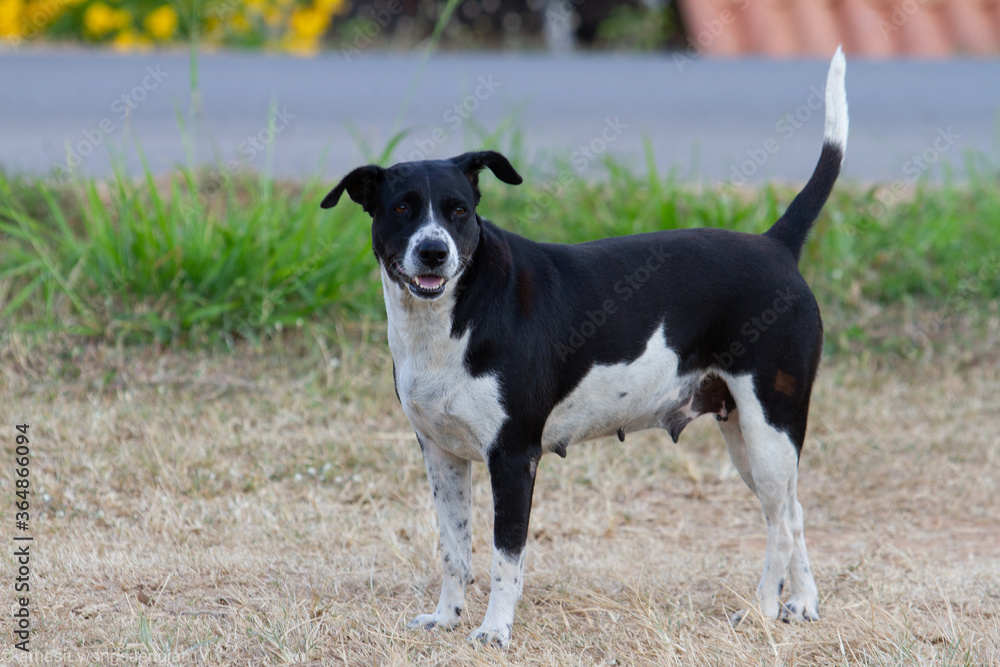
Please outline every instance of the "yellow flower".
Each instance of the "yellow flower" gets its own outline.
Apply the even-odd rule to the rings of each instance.
[[[90,5],[86,10],[83,17],[84,26],[88,34],[95,38],[100,38],[115,30],[123,28],[129,24],[130,16],[126,11],[113,9],[103,2],[98,1]]]
[[[304,37],[292,34],[288,34],[281,39],[280,44],[280,48],[285,51],[294,55],[301,56],[313,56],[319,51],[318,38]]]
[[[210,39],[219,36],[217,35],[223,31],[223,24],[216,16],[206,16],[201,31],[201,37]]]
[[[129,26],[119,32],[111,43],[117,51],[130,52],[138,50],[147,51],[151,49],[152,44],[148,37],[144,36]]]
[[[156,41],[168,41],[173,37],[178,25],[178,16],[176,11],[171,7],[167,5],[163,5],[152,12],[146,18],[144,23],[147,33],[151,35]]]
[[[22,20],[22,36],[29,36],[41,32],[59,17],[69,5],[78,4],[79,0],[28,0],[25,5]]]
[[[316,0],[316,8],[321,11],[329,15],[334,15],[342,12],[347,8],[344,0]]]
[[[296,37],[315,40],[322,36],[329,23],[330,15],[314,8],[296,8],[293,12],[290,21],[290,28]]]
[[[243,13],[235,13],[230,18],[230,25],[237,34],[244,34],[250,31],[252,27],[251,23]]]
[[[21,31],[21,18],[24,7],[22,0],[0,0],[0,36],[20,35]]]
[[[272,7],[267,7],[263,12],[264,19],[266,24],[271,27],[276,27],[282,23],[283,16],[280,10]]]

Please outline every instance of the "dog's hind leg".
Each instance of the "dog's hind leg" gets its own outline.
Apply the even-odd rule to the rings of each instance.
[[[791,488],[791,497],[787,503],[788,519],[794,542],[789,568],[789,580],[791,596],[788,602],[784,604],[781,613],[783,618],[795,618],[809,621],[818,620],[818,591],[811,572],[804,536],[802,509],[796,498],[796,486]],[[752,491],[757,494],[751,463],[740,425],[738,410],[729,415],[728,421],[719,421],[719,426],[726,442],[731,459],[745,482]],[[735,614],[732,621],[737,622],[743,614]]]
[[[791,502],[789,503],[790,521],[794,540],[794,544],[789,573],[791,597],[784,606],[784,617],[811,621],[819,619],[818,606],[818,591],[811,570],[804,537],[802,508],[796,497],[796,490],[793,486]]]
[[[797,479],[797,451],[789,437],[768,422],[755,392],[751,375],[726,379],[737,406],[738,421],[730,417],[729,422],[723,422],[723,433],[732,458],[744,479],[760,500],[767,524],[767,543],[764,567],[756,596],[761,613],[767,618],[778,618],[782,611],[780,597],[786,573],[801,535],[801,510],[797,503],[795,491]],[[804,583],[800,578],[797,582],[800,586]],[[737,621],[741,615],[737,615],[733,620]]]
[[[726,421],[717,422],[725,440],[731,460],[744,481],[756,496],[756,488],[754,482],[750,463],[739,422],[739,409],[730,412]]]
[[[494,501],[494,541],[489,604],[482,625],[468,637],[470,642],[479,641],[504,647],[509,643],[516,605],[522,594],[526,543],[536,469],[541,453],[540,447],[528,451],[505,447],[502,441],[492,451],[488,461]]]
[[[471,461],[460,459],[446,452],[432,442],[418,434],[428,476],[438,516],[443,574],[441,590],[437,607],[433,613],[419,615],[408,623],[409,628],[453,628],[458,624],[464,605],[465,586],[472,581],[471,562],[471,528],[470,524],[472,493]]]

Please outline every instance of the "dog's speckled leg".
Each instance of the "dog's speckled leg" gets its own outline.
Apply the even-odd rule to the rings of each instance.
[[[471,462],[452,456],[425,438],[418,435],[424,455],[425,464],[438,515],[441,540],[443,575],[441,591],[437,608],[433,613],[420,615],[408,623],[408,628],[453,628],[458,624],[464,607],[464,593],[466,585],[472,581],[471,562],[471,529],[470,524],[472,491],[471,484]]]
[[[523,589],[523,574],[525,551],[535,475],[541,452],[540,446],[530,449],[508,446],[501,439],[488,460],[494,503],[494,543],[491,573],[491,589],[488,608],[482,624],[469,638],[470,643],[479,641],[505,647],[510,641],[515,609]]]
[[[523,588],[523,573],[525,557],[524,548],[517,554],[507,554],[504,549],[494,546],[491,574],[491,589],[488,607],[482,625],[470,635],[469,641],[497,645],[505,648],[511,639],[512,627],[516,605],[521,596]]]

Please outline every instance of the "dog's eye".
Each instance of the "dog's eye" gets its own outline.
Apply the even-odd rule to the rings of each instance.
[[[396,206],[395,206],[393,210],[397,213],[400,214],[404,214],[408,212],[408,208],[405,204],[401,204]]]
[[[460,216],[465,215],[467,211],[465,207],[459,206],[454,209],[454,214]]]

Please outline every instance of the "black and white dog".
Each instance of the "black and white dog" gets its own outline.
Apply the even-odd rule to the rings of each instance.
[[[469,639],[507,645],[521,589],[535,472],[541,455],[552,452],[564,457],[569,446],[597,437],[659,427],[676,440],[688,422],[704,414],[716,415],[735,468],[762,504],[767,524],[766,557],[756,596],[763,615],[772,618],[818,619],[818,595],[807,556],[801,507],[796,497],[797,465],[806,430],[810,394],[821,355],[822,325],[816,301],[796,266],[806,237],[838,177],[848,134],[844,55],[837,49],[827,77],[824,145],[815,172],[782,217],[762,236],[706,228],[664,231],[571,245],[539,244],[498,228],[478,215],[478,171],[487,166],[503,183],[518,184],[523,180],[503,155],[490,151],[467,153],[451,159],[355,168],[322,200],[324,209],[336,205],[344,191],[372,217],[372,243],[381,271],[396,392],[421,446],[439,520],[444,578],[436,610],[411,620],[409,628],[455,627],[464,608],[464,589],[471,580],[471,464],[483,460],[490,474],[495,516],[490,598],[484,620]],[[782,605],[779,597],[787,571],[791,598]]]

